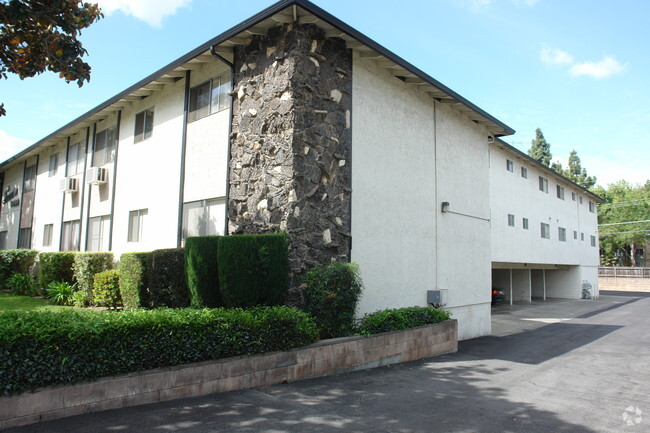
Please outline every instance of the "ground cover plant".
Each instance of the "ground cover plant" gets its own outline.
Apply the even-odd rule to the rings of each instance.
[[[413,328],[441,322],[450,318],[450,312],[430,307],[407,307],[396,309],[387,309],[364,315],[360,320],[358,328],[358,332],[363,335],[367,335],[385,332],[395,331]]]

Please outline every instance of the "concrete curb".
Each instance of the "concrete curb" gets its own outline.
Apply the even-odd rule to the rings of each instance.
[[[324,340],[303,348],[288,351],[210,361],[104,378],[95,381],[45,388],[23,394],[0,398],[0,429],[86,413],[126,407],[228,391],[289,382],[301,379],[410,361],[458,351],[458,325],[456,320],[452,319],[440,323],[406,330],[379,334],[367,337],[352,337]]]

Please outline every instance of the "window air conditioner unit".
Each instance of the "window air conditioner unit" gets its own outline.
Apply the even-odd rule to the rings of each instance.
[[[86,183],[92,185],[96,185],[103,184],[107,182],[107,178],[108,176],[106,168],[94,167],[86,171]]]
[[[68,192],[77,192],[79,188],[78,187],[78,179],[69,177],[65,178],[60,181],[60,187],[61,191],[65,193]]]

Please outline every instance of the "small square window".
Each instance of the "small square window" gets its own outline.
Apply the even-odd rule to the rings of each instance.
[[[154,116],[154,111],[153,107],[136,114],[135,118],[135,122],[134,141],[136,143],[147,139],[151,137],[153,128]]]
[[[52,244],[52,240],[53,224],[48,224],[44,226],[43,239],[43,246],[51,246]]]
[[[578,238],[578,233],[577,231],[573,231],[573,236],[574,240],[577,240]]]
[[[526,178],[528,178],[528,174],[527,169],[526,167],[521,167],[521,177]]]
[[[515,225],[515,216],[511,214],[508,214],[508,226],[514,227]]]
[[[582,204],[583,204],[583,197],[581,196],[579,196],[579,203]]]
[[[49,160],[48,173],[48,177],[52,177],[56,175],[58,170],[58,153],[57,153],[50,156]]]
[[[589,210],[591,213],[595,213],[595,203],[591,201],[589,201]]]
[[[572,192],[572,200],[575,201],[576,201],[576,193],[574,192]]]
[[[593,235],[591,235],[590,238],[591,242],[591,246],[594,247],[596,247],[596,237]]]
[[[539,176],[539,190],[543,192],[548,193],[548,179],[545,178],[541,176]]]
[[[523,229],[528,230],[529,228],[529,222],[528,218],[523,218],[522,223]]]
[[[513,172],[514,172],[514,162],[508,159],[506,161],[506,167],[508,171]]]
[[[563,186],[557,185],[557,197],[562,200],[566,199],[565,198],[565,190]]]
[[[558,227],[558,237],[559,241],[566,242],[566,229],[564,228]]]
[[[541,223],[541,237],[545,239],[550,239],[550,228],[549,224]]]

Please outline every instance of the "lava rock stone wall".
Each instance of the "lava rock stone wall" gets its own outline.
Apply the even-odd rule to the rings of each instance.
[[[269,31],[268,35],[254,37],[235,51],[233,112],[229,174],[228,234],[286,231],[291,239],[290,260],[293,288],[300,284],[299,276],[315,265],[331,260],[348,261],[350,257],[351,141],[351,126],[352,57],[343,40],[336,38],[327,38],[322,30],[314,25],[281,25]]]

